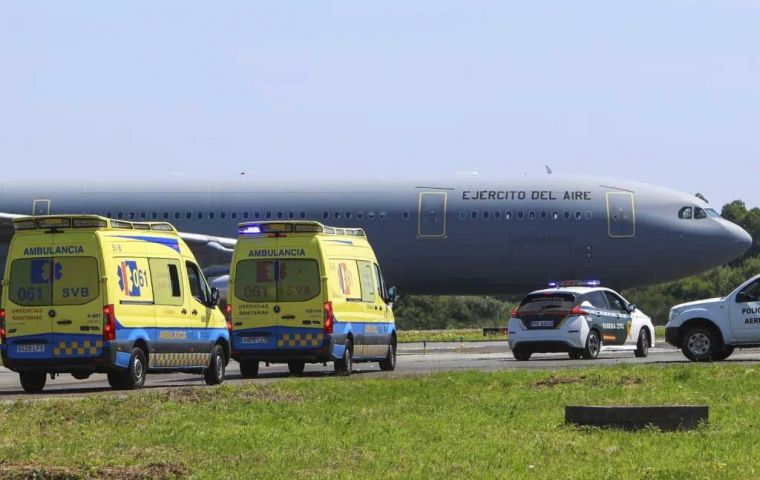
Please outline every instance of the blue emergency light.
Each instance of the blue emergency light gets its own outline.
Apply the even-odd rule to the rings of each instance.
[[[572,287],[597,287],[601,286],[601,281],[597,280],[568,280],[570,281],[550,282],[548,283],[549,288]]]
[[[263,233],[261,231],[261,227],[258,225],[244,225],[238,228],[238,234],[243,235],[250,235]]]

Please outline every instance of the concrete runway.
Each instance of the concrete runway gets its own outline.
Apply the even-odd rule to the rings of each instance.
[[[570,360],[566,354],[536,354],[528,362],[519,362],[514,359],[505,342],[473,342],[464,344],[462,349],[459,343],[429,343],[425,353],[421,344],[400,344],[396,372],[381,372],[377,363],[355,364],[355,375],[394,377],[441,372],[471,370],[488,371],[526,369],[543,369],[550,370],[622,364],[655,364],[660,365],[689,363],[680,351],[663,343],[652,349],[647,358],[635,358],[632,351],[602,352],[597,360]],[[11,401],[21,398],[27,399],[40,398],[64,398],[94,395],[125,394],[111,390],[104,375],[96,374],[85,380],[77,380],[67,374],[61,375],[54,380],[49,380],[42,394],[28,395],[23,393],[16,373],[0,367],[0,401]],[[227,368],[225,384],[238,384],[248,382],[266,383],[289,377],[286,365],[261,366],[259,378],[253,379],[241,379],[237,362],[232,361]],[[148,374],[144,390],[187,386],[203,386],[204,382],[201,375],[179,374]],[[760,362],[760,349],[738,350],[726,362]],[[326,365],[307,365],[304,378],[318,378],[334,375],[332,364]]]

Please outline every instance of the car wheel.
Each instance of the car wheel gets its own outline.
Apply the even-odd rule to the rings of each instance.
[[[647,357],[650,344],[649,333],[648,328],[644,327],[640,330],[639,334],[635,352],[634,351],[635,357]]]
[[[215,345],[211,352],[210,357],[209,365],[204,371],[204,379],[207,385],[215,385],[220,384],[224,381],[225,371],[225,354],[223,348],[219,345]]]
[[[689,360],[697,362],[711,361],[716,352],[720,351],[718,343],[719,343],[717,336],[711,329],[705,327],[697,326],[688,330],[683,337],[681,346],[682,352]]]
[[[254,378],[258,375],[259,367],[259,360],[241,360],[239,361],[241,376],[244,378]]]
[[[726,346],[725,345],[723,349],[720,353],[713,354],[712,359],[716,361],[722,361],[728,358],[734,351],[735,347],[730,345]]]
[[[42,391],[46,383],[47,376],[46,372],[34,371],[30,371],[28,372],[20,372],[19,374],[21,386],[26,393],[38,393]]]
[[[591,330],[588,335],[586,342],[586,345],[582,352],[582,357],[588,360],[592,360],[597,358],[601,349],[602,343],[599,334],[596,330]]]
[[[579,349],[573,348],[568,353],[570,359],[573,360],[578,360],[582,358],[582,354],[583,350]]]
[[[334,368],[336,372],[347,376],[351,375],[353,368],[353,349],[351,340],[347,338],[346,342],[344,352],[342,359],[334,362]]]
[[[394,371],[396,367],[396,347],[395,343],[391,343],[388,347],[387,355],[385,359],[379,362],[380,369],[383,371]]]
[[[524,347],[517,346],[512,352],[514,357],[518,361],[528,361],[532,355],[533,352]]]
[[[288,369],[290,374],[293,375],[301,375],[304,373],[305,367],[305,362],[299,361],[296,361],[292,362],[288,362]]]

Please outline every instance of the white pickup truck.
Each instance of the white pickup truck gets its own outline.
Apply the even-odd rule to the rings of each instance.
[[[693,361],[707,361],[724,360],[733,353],[734,348],[753,347],[760,346],[760,274],[743,284],[725,297],[699,301],[677,305],[670,310],[669,321],[666,326],[666,342],[680,348],[685,356]]]

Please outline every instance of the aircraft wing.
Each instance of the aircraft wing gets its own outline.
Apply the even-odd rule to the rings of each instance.
[[[229,267],[237,240],[232,238],[220,237],[202,234],[183,232],[179,232],[179,235],[193,252],[199,263],[203,268],[205,276],[212,278],[225,275],[229,272]]]

